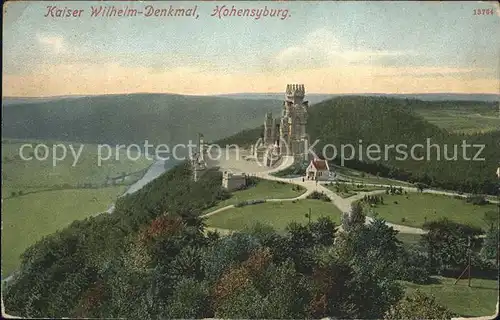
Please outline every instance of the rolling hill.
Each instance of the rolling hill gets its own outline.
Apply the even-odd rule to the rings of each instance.
[[[415,112],[423,108],[438,108],[444,103],[382,97],[344,96],[321,102],[310,108],[307,130],[312,142],[319,140],[315,150],[319,155],[326,144],[334,144],[340,154],[341,145],[352,144],[357,149],[362,146],[361,159],[358,150],[354,161],[344,161],[346,166],[382,176],[414,182],[421,182],[437,187],[472,192],[481,192],[493,194],[497,192],[494,172],[500,158],[500,131],[470,134],[452,133],[429,122]],[[221,143],[247,144],[259,138],[262,132],[261,128],[255,128],[221,140]],[[485,161],[464,160],[462,146],[463,141],[470,145],[480,144],[485,146],[480,155]],[[366,147],[371,144],[377,144],[381,150],[379,161],[368,161],[366,154]],[[393,148],[389,149],[385,158],[385,145],[406,145],[409,156],[405,159]],[[411,160],[410,148],[417,144],[423,144],[426,148],[417,148],[414,153],[416,157],[424,157],[423,160]],[[427,139],[440,147],[439,157],[435,147],[431,148],[427,159]],[[468,147],[466,158],[474,158],[479,148]],[[455,145],[457,146],[457,160],[446,160],[444,156],[445,150],[449,158],[453,158]],[[334,161],[340,163],[339,157]],[[346,157],[351,156],[348,151]],[[327,152],[327,156],[333,155]]]
[[[202,132],[207,139],[216,139],[262,124],[266,112],[280,110],[281,102],[271,100],[244,100],[205,96],[188,96],[169,94],[131,94],[129,95],[111,95],[80,97],[64,97],[48,101],[32,101],[28,103],[8,104],[3,106],[2,137],[7,138],[30,139],[42,139],[64,141],[75,141],[85,143],[99,143],[120,144],[137,143],[141,145],[147,140],[154,144],[167,144],[186,143],[190,139],[195,140],[198,132]]]
[[[434,153],[429,160],[398,159],[394,149],[388,151],[387,161],[379,161],[349,161],[348,166],[375,174],[410,181],[420,181],[434,186],[465,191],[496,193],[494,174],[500,155],[500,131],[495,129],[495,121],[488,132],[456,133],[435,125],[439,120],[428,122],[425,116],[440,111],[475,113],[480,116],[492,117],[498,108],[494,102],[474,101],[427,101],[404,98],[357,96],[340,96],[316,104],[311,107],[308,128],[312,141],[319,139],[319,151],[326,144],[352,144],[358,147],[360,139],[365,147],[370,144],[387,145],[405,144],[409,148],[416,144],[426,144],[427,139],[441,147],[440,159]],[[281,108],[281,102],[276,100],[240,99],[206,96],[187,96],[168,94],[131,94],[82,97],[63,97],[55,100],[6,105],[3,109],[2,134],[4,138],[40,139],[117,144],[137,143],[142,145],[146,139],[153,144],[165,143],[171,145],[195,140],[197,132],[202,132],[210,141],[219,139],[219,144],[251,144],[262,134],[261,126],[266,112],[271,111],[277,114]],[[461,146],[464,140],[469,144],[485,144],[480,156],[486,161],[463,160]],[[457,145],[458,160],[443,160],[445,144],[450,155]],[[479,149],[471,147],[466,156],[472,158]],[[426,156],[426,151],[418,150],[415,156]]]
[[[307,99],[312,105],[326,100],[338,97],[355,95],[367,97],[369,96],[408,99],[416,99],[424,101],[433,101],[431,102],[440,101],[455,102],[459,101],[490,102],[498,102],[500,99],[500,95],[496,94],[471,94],[449,93],[428,93],[406,94],[396,94],[374,93],[352,94],[331,94],[307,93]],[[239,99],[272,99],[281,100],[283,97],[283,93],[233,93],[229,94],[222,94],[216,96]]]

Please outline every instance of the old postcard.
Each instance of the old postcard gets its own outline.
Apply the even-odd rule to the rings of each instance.
[[[500,8],[497,2],[243,1],[10,1],[3,6],[2,135],[2,310],[4,317],[30,318],[235,319],[447,319],[471,318],[492,319],[498,311],[499,222],[500,210]]]

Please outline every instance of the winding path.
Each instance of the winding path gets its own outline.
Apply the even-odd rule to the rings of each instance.
[[[291,201],[305,199],[312,193],[316,191],[324,194],[331,199],[332,203],[343,212],[349,212],[351,207],[352,203],[363,198],[366,195],[371,195],[383,193],[386,190],[377,190],[369,192],[361,192],[354,196],[345,199],[339,196],[321,184],[317,184],[313,181],[306,181],[302,182],[302,178],[287,179],[273,176],[266,173],[255,173],[256,177],[269,180],[280,181],[299,185],[305,188],[306,192],[297,197],[281,199],[266,199],[266,202],[276,202]],[[394,224],[386,222],[390,226],[402,233],[423,234],[427,231],[417,228]],[[221,212],[234,208],[234,205],[228,205],[205,214],[201,217],[206,218]],[[370,223],[373,219],[367,216],[366,219],[366,224]]]
[[[366,186],[375,186],[383,188],[383,190],[377,190],[366,192],[359,192],[355,195],[347,198],[343,198],[339,196],[331,190],[323,185],[332,181],[317,182],[307,180],[303,181],[302,177],[292,178],[285,178],[273,176],[272,173],[281,171],[293,165],[293,157],[283,157],[281,163],[276,167],[266,171],[264,166],[255,171],[255,162],[249,165],[234,160],[233,162],[228,161],[218,164],[227,169],[224,164],[232,163],[230,169],[234,171],[245,172],[262,179],[277,181],[299,185],[306,189],[305,193],[295,198],[277,199],[266,199],[266,202],[281,201],[291,201],[303,199],[315,191],[325,194],[341,212],[350,212],[351,206],[354,202],[360,200],[367,195],[373,195],[385,193],[385,188],[390,186],[385,184],[376,184],[362,183]],[[405,226],[386,222],[387,225],[402,233],[417,234],[424,234],[428,232],[420,228]],[[422,192],[450,196],[468,197],[468,194],[460,194],[455,192],[430,189],[424,189]],[[234,205],[228,205],[205,214],[201,217],[208,217],[221,212],[234,208]],[[419,192],[416,187],[401,186],[402,189],[409,192]],[[373,218],[367,216],[365,223],[368,224],[372,222]],[[493,203],[498,203],[498,201],[489,201]],[[214,230],[219,228],[210,228]],[[394,187],[399,188],[399,186]]]

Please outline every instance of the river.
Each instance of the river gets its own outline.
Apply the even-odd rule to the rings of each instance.
[[[147,184],[155,179],[165,172],[169,170],[175,166],[179,162],[168,160],[156,160],[148,169],[142,178],[137,181],[131,185],[129,187],[120,197],[130,194],[132,194],[143,188]],[[115,204],[112,204],[106,212],[111,213],[115,210]]]
[[[165,172],[169,170],[179,163],[175,161],[161,160],[156,160],[148,169],[142,178],[137,181],[131,185],[129,187],[122,196],[135,193],[147,184],[155,179]],[[11,275],[2,280],[3,283],[7,283],[11,281],[13,277],[12,273]],[[115,206],[113,203],[106,212],[111,213],[115,210]]]

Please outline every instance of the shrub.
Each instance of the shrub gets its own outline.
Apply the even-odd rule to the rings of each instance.
[[[466,202],[468,203],[472,203],[474,205],[485,205],[489,203],[490,202],[486,200],[484,196],[478,195],[471,195],[466,198]]]
[[[259,179],[255,177],[251,177],[251,176],[246,178],[246,187],[248,187],[252,186],[257,185],[260,179]]]
[[[236,207],[241,207],[249,205],[260,204],[260,203],[264,203],[267,201],[264,199],[256,199],[258,200],[253,200],[243,201],[239,202],[234,205]]]
[[[234,205],[236,207],[242,207],[247,205],[247,202],[245,201],[241,201],[243,202],[239,202]]]
[[[307,196],[307,199],[311,199],[322,200],[328,202],[332,201],[331,200],[330,198],[323,193],[316,191],[315,191],[311,193],[311,194]]]
[[[264,199],[258,199],[256,200],[252,200],[248,201],[248,204],[251,205],[264,203],[267,201]]]
[[[390,309],[385,315],[384,319],[449,319],[453,317],[452,312],[437,303],[434,296],[428,296],[418,290],[398,303],[390,308]]]
[[[429,268],[429,260],[426,254],[423,253],[417,246],[413,245],[405,249],[402,256],[402,264],[403,268],[401,268],[399,278],[402,280],[408,281],[419,284],[426,284],[430,283],[431,277],[430,279],[431,274]]]

